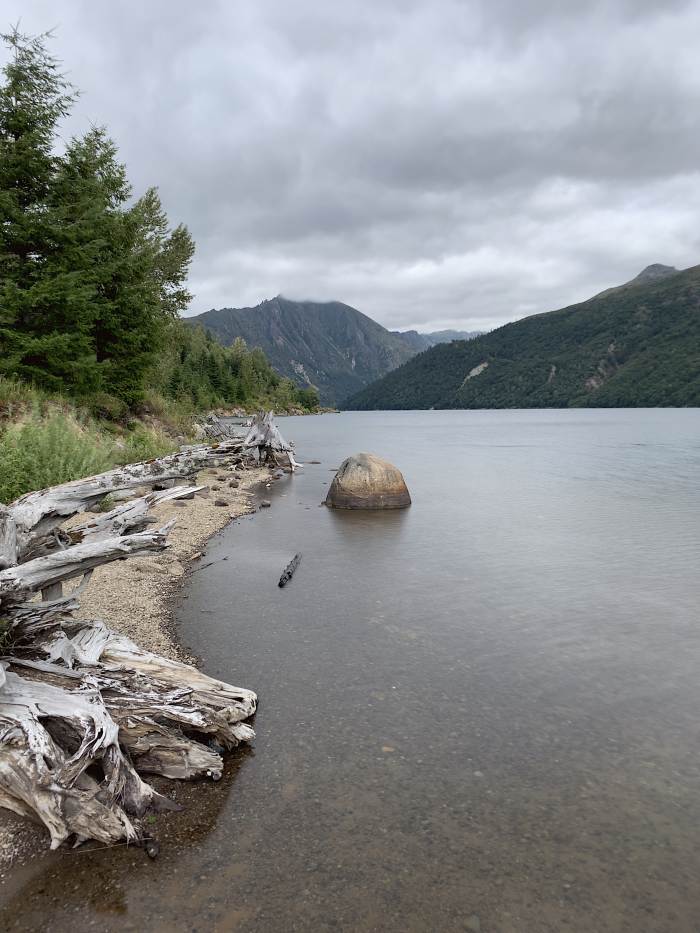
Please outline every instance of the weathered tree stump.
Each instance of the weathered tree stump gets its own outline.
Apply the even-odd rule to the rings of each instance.
[[[245,448],[250,449],[257,448],[259,461],[273,466],[278,465],[278,456],[282,455],[287,461],[292,473],[299,466],[303,466],[295,460],[292,445],[284,440],[274,421],[274,413],[270,411],[266,415],[261,412],[254,416],[253,422],[243,442]]]

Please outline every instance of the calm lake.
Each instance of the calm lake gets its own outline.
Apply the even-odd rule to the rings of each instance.
[[[297,443],[297,460],[320,459],[268,491],[273,507],[235,524],[211,542],[206,557],[213,565],[194,574],[178,611],[181,636],[208,672],[259,692],[255,749],[234,754],[222,783],[196,785],[185,794],[189,809],[168,819],[161,857],[153,863],[133,849],[55,857],[49,869],[33,870],[0,913],[0,924],[44,922],[44,928],[222,931],[432,931],[697,933],[700,923],[700,410],[528,411],[355,413],[279,420],[282,433]],[[364,450],[384,456],[402,469],[414,501],[406,512],[356,514],[318,507],[343,457]],[[304,556],[291,584],[279,590],[278,575],[297,550]]]

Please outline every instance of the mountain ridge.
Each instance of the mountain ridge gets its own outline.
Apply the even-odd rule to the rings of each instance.
[[[596,298],[605,296],[616,291],[645,284],[652,284],[677,273],[679,270],[675,267],[658,263],[654,263],[647,266],[637,275],[627,282],[620,285],[608,288],[594,296]]]
[[[344,402],[346,409],[598,407],[700,406],[700,265],[686,270],[648,276],[607,291],[578,304],[515,321],[468,342],[459,341],[430,348]]]
[[[294,301],[279,295],[252,307],[214,309],[184,320],[190,325],[201,325],[224,345],[230,345],[240,336],[250,348],[260,347],[275,369],[301,386],[316,385],[323,404],[334,405],[408,360],[411,356],[438,343],[455,339],[469,339],[477,332],[440,331],[424,334],[414,331],[390,331],[352,306],[339,302]]]
[[[390,331],[400,337],[418,352],[421,352],[437,344],[450,342],[454,340],[467,340],[472,339],[483,334],[483,331],[460,331],[447,329],[433,332],[419,332],[415,330],[399,331]]]
[[[260,347],[276,370],[301,385],[316,385],[323,404],[332,406],[407,360],[416,352],[406,341],[356,309],[341,302],[292,301],[280,295],[252,307],[214,309],[186,320],[188,324],[201,325],[224,344],[232,344],[239,336],[251,347]]]

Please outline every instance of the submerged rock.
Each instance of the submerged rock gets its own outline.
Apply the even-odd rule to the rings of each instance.
[[[389,462],[372,454],[360,453],[346,459],[341,465],[333,480],[326,499],[326,506],[341,509],[365,509],[376,510],[405,508],[411,505],[410,495],[401,472]]]

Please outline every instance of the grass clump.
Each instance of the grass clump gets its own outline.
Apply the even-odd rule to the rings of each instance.
[[[49,398],[47,394],[13,376],[6,376],[0,375],[0,423],[14,421],[28,413],[38,413],[45,409]]]
[[[127,434],[123,446],[116,453],[116,462],[123,464],[144,461],[161,457],[173,452],[177,447],[172,438],[158,429],[138,425]]]
[[[8,503],[29,491],[40,489],[104,471],[114,464],[113,445],[97,428],[83,425],[68,415],[54,414],[46,418],[35,418],[9,426],[0,435],[0,502]]]
[[[67,399],[14,378],[0,376],[0,503],[9,503],[26,493],[99,473],[120,465],[161,457],[178,449],[178,443],[167,431],[176,432],[181,444],[191,432],[191,421],[183,407],[169,400],[162,400],[163,410],[171,416],[161,424],[147,424],[137,420],[126,421],[127,409],[112,397],[102,394],[77,407]],[[155,420],[149,412],[143,412],[151,420]]]
[[[56,409],[51,409],[44,415],[35,410],[19,422],[0,428],[0,503],[9,503],[26,493],[100,473],[119,465],[161,457],[177,449],[177,443],[163,431],[138,423],[120,436],[101,428],[95,421]]]

